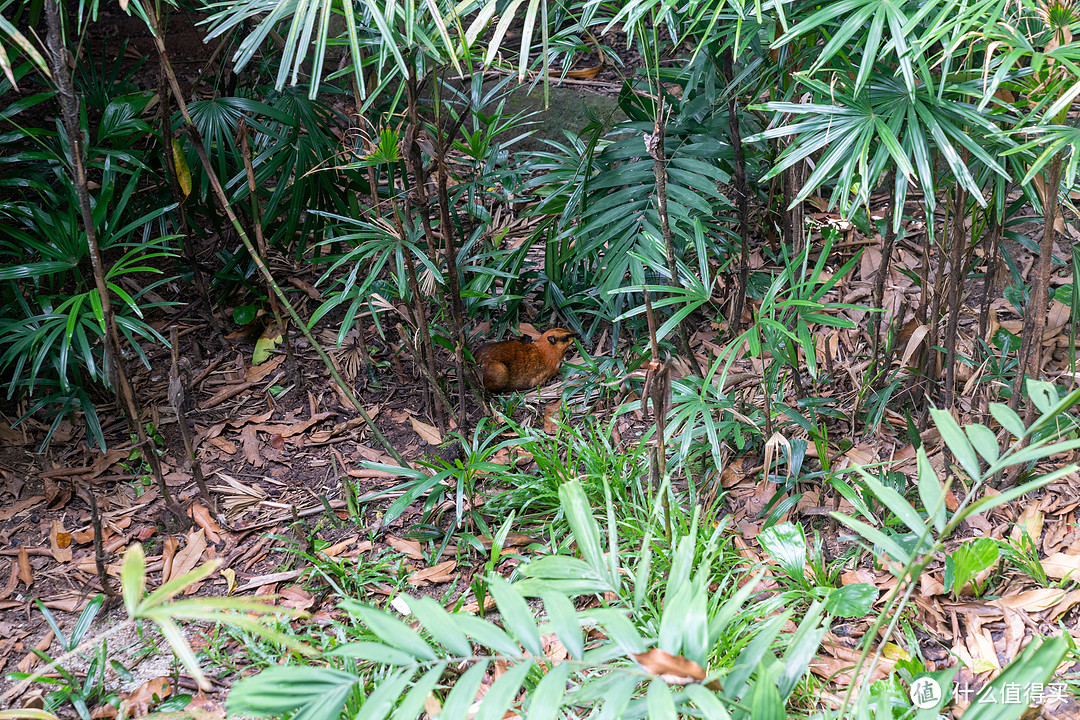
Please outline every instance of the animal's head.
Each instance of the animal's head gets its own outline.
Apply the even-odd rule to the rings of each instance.
[[[543,348],[545,354],[552,354],[561,358],[564,353],[572,347],[574,339],[580,336],[576,333],[562,328],[553,328],[543,333],[535,342]]]

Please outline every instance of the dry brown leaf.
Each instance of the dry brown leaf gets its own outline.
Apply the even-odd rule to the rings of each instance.
[[[5,510],[0,510],[0,522],[9,520],[18,514],[42,502],[46,499],[44,495],[39,495],[26,498],[13,504]]]
[[[1069,576],[1080,580],[1080,555],[1070,555],[1059,552],[1052,555],[1042,560],[1042,565],[1048,577],[1059,580]]]
[[[172,565],[171,572],[164,582],[177,578],[195,568],[199,562],[206,548],[205,532],[201,528],[197,531],[188,532],[186,547],[176,553]]]
[[[457,563],[453,560],[448,560],[431,567],[426,568],[416,571],[409,576],[408,582],[414,586],[423,587],[429,584],[435,584],[453,581],[456,575],[452,572],[456,569]]]
[[[40,660],[39,656],[32,652],[18,662],[17,669],[21,672],[27,672],[32,668],[37,665]],[[55,637],[54,631],[50,630],[43,637],[33,648],[43,653],[48,651]]]
[[[706,676],[706,671],[698,663],[681,656],[676,656],[657,648],[652,648],[646,652],[639,654],[632,654],[633,658],[648,672],[661,678],[669,685],[686,685],[703,680]],[[714,679],[707,686],[711,689],[717,690],[721,689],[719,681]]]
[[[419,542],[400,538],[391,535],[387,535],[385,540],[388,545],[414,559],[419,560],[424,560],[424,556]]]
[[[252,366],[247,369],[244,378],[245,382],[254,384],[264,379],[280,366],[284,359],[284,356],[277,356],[269,359],[258,365]]]
[[[254,382],[243,382],[226,387],[216,393],[209,399],[201,405],[201,409],[207,409],[212,408],[241,393],[249,389],[254,386]]]
[[[71,560],[73,555],[72,551],[70,547],[72,539],[70,534],[66,532],[62,523],[57,520],[52,520],[49,536],[51,554],[57,562],[67,562]]]
[[[289,438],[304,433],[312,426],[334,416],[337,413],[329,412],[324,412],[315,415],[308,420],[298,421],[290,423],[264,424],[259,424],[255,426],[256,430],[273,435],[279,435],[283,438]]]
[[[1006,595],[994,601],[995,605],[1021,610],[1030,613],[1040,612],[1053,606],[1060,601],[1065,594],[1064,590],[1053,588],[1040,588],[1013,595]]]
[[[197,501],[192,504],[190,511],[190,515],[195,523],[204,530],[208,541],[215,544],[219,543],[221,539],[219,533],[221,532],[221,528],[211,516],[209,510],[203,505]]]
[[[436,427],[425,423],[409,415],[409,420],[413,428],[420,437],[426,442],[431,445],[441,445],[443,440],[441,435]]]
[[[120,712],[127,717],[134,718],[144,717],[149,713],[150,705],[165,699],[171,695],[172,689],[168,679],[164,677],[159,677],[147,681],[130,693],[120,695],[121,699]]]
[[[1071,590],[1066,593],[1047,615],[1046,619],[1051,622],[1055,621],[1067,612],[1080,601],[1080,590]]]
[[[336,557],[346,550],[349,546],[357,540],[359,536],[353,536],[324,549],[318,552],[324,556],[330,558]]]
[[[294,585],[282,589],[280,593],[281,598],[280,603],[281,605],[303,611],[305,611],[313,605],[315,599],[307,591],[300,587]]]
[[[915,328],[907,342],[901,361],[901,367],[908,367],[911,359],[922,343],[930,329],[930,325],[922,324]]]
[[[7,582],[3,588],[0,588],[0,600],[6,599],[14,592],[17,587],[19,580],[19,571],[18,564],[14,559],[9,562],[9,577]]]
[[[1026,507],[1017,520],[1010,534],[1011,539],[1015,541],[1020,541],[1025,531],[1030,538],[1035,539],[1041,538],[1044,521],[1044,515],[1035,504],[1031,504]]]
[[[19,573],[19,578],[25,586],[29,587],[33,582],[33,572],[29,560],[29,556],[25,546],[21,546],[18,552],[17,561]]]
[[[263,466],[265,462],[261,455],[259,448],[259,442],[256,435],[256,426],[245,426],[241,431],[241,444],[243,456],[252,466],[257,468]]]

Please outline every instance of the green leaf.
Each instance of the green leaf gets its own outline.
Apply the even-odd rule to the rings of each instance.
[[[981,538],[962,544],[955,551],[946,557],[945,590],[958,594],[973,576],[996,563],[999,555],[999,548],[996,542],[988,538]]]
[[[344,609],[358,616],[371,631],[387,644],[415,657],[427,660],[434,660],[438,657],[432,648],[411,628],[403,622],[376,608],[350,600],[345,600],[340,604]]]
[[[487,671],[489,664],[487,660],[481,660],[472,665],[454,684],[443,705],[442,711],[439,715],[440,720],[463,720],[467,715],[469,709],[474,702],[479,688]]]
[[[731,716],[721,701],[717,698],[716,694],[699,684],[690,684],[685,689],[685,694],[702,713],[703,717],[709,720],[730,720]]]
[[[299,710],[294,718],[303,716],[307,720],[332,720],[338,717],[347,697],[359,680],[357,674],[333,669],[302,666],[283,666],[264,669],[256,675],[239,680],[229,692],[226,702],[229,716],[273,717]]]
[[[129,618],[135,619],[135,613],[140,601],[145,593],[146,584],[145,567],[145,556],[140,543],[135,543],[130,546],[125,554],[121,572],[121,592]]]
[[[512,666],[489,688],[476,715],[474,720],[501,720],[517,695],[527,674],[534,667],[534,663],[531,659]]]
[[[759,534],[758,538],[764,550],[776,560],[787,575],[793,578],[800,578],[804,577],[807,552],[806,541],[800,527],[790,523],[783,523],[769,528]]]
[[[606,573],[606,564],[603,556],[599,526],[594,517],[586,494],[580,482],[576,480],[570,480],[559,487],[560,501],[578,548],[586,562],[591,566],[598,577],[604,577]]]
[[[759,665],[759,671],[756,676],[750,700],[750,716],[756,720],[787,720],[783,702],[775,685],[763,665]]]
[[[386,677],[382,678],[376,683],[373,691],[365,699],[359,711],[352,720],[384,720],[397,703],[413,672],[401,669]]]
[[[1045,684],[1051,679],[1068,651],[1069,643],[1065,636],[1058,636],[1038,643],[1033,642],[988,685],[977,695],[964,715],[964,720],[1016,720],[1027,710],[1027,704],[1022,702],[1009,704],[1000,702],[1005,688],[1009,686],[1030,687],[1035,683]]]
[[[514,659],[522,657],[521,650],[516,642],[504,631],[490,622],[471,615],[459,613],[451,616],[457,628],[482,645],[495,653]]]
[[[429,695],[434,689],[446,667],[446,663],[439,663],[427,671],[414,685],[409,691],[393,714],[393,720],[416,720],[424,710],[426,701]]]
[[[987,463],[992,464],[998,459],[999,454],[999,450],[997,438],[991,430],[985,426],[980,424],[970,424],[965,427],[965,431],[971,444]]]
[[[931,409],[931,415],[943,439],[961,466],[973,481],[982,477],[978,459],[974,450],[961,429],[948,411],[937,409]]]
[[[340,645],[325,653],[325,655],[367,660],[380,664],[395,665],[411,665],[416,663],[416,657],[410,654],[389,646],[380,643],[365,641],[358,641]]]
[[[544,655],[539,631],[533,613],[524,599],[505,579],[497,575],[491,575],[488,579],[488,588],[495,600],[504,622],[504,626],[512,635],[533,657],[540,657]]]
[[[472,646],[464,634],[457,628],[448,612],[437,602],[429,596],[424,595],[418,598],[409,598],[408,602],[411,612],[433,638],[444,647],[457,656],[466,657],[472,655]]]
[[[551,667],[531,694],[528,709],[528,720],[553,720],[557,717],[559,708],[565,695],[567,682],[570,674],[570,667],[568,663],[562,662]]]
[[[903,549],[898,543],[881,531],[861,521],[836,512],[831,512],[830,515],[858,532],[875,545],[877,549],[882,550],[889,555],[891,559],[905,566],[912,560],[910,553]]]
[[[674,720],[677,716],[676,707],[669,688],[665,681],[658,677],[650,682],[647,692],[648,717],[652,720]]]
[[[878,596],[879,592],[875,586],[865,583],[854,583],[829,590],[825,603],[825,610],[833,616],[852,618],[865,616]]]
[[[930,464],[924,447],[920,446],[917,451],[917,467],[918,491],[925,510],[932,518],[934,527],[939,534],[944,531],[946,523],[946,508],[944,500],[945,493],[936,472]]]
[[[581,659],[584,653],[584,643],[577,611],[572,602],[564,594],[553,592],[545,592],[542,596],[549,623],[571,658],[576,659]]]

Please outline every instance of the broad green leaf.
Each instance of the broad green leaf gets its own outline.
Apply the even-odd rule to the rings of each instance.
[[[648,717],[652,720],[674,720],[677,716],[676,707],[670,689],[665,681],[658,677],[650,682],[647,692]]]
[[[386,612],[362,603],[346,600],[341,605],[347,611],[358,616],[373,633],[390,646],[421,659],[434,660],[438,657],[432,648],[411,628],[403,622],[391,616]]]
[[[572,602],[564,594],[553,592],[545,592],[542,596],[549,623],[571,658],[580,660],[584,653],[584,643],[577,611]]]
[[[878,587],[865,583],[854,583],[829,590],[825,603],[825,608],[832,616],[854,618],[866,616],[879,594]]]
[[[496,601],[499,610],[503,617],[503,625],[512,635],[534,657],[543,657],[543,650],[539,631],[533,613],[524,599],[505,579],[497,575],[491,575],[488,580],[488,589]]]
[[[931,465],[924,447],[920,446],[917,451],[917,467],[918,491],[925,510],[928,514],[932,514],[934,528],[940,533],[944,531],[946,523],[946,509],[944,501],[945,493],[936,472]]]
[[[452,621],[449,613],[437,602],[427,595],[417,598],[409,598],[409,606],[412,614],[420,621],[424,628],[435,640],[457,656],[466,657],[472,655],[472,647],[468,640]]]
[[[531,659],[512,666],[489,688],[476,715],[474,720],[501,720],[517,695],[527,674],[534,667],[534,663]]]
[[[934,408],[930,412],[935,424],[947,446],[964,470],[972,480],[977,480],[982,477],[978,459],[974,450],[961,429],[948,411]]]
[[[555,665],[549,669],[530,696],[527,720],[553,720],[557,717],[559,708],[566,691],[566,686],[570,673],[570,665],[564,662]]]
[[[999,449],[997,439],[993,432],[985,426],[980,424],[970,424],[965,427],[965,431],[971,444],[987,463],[992,464],[998,459],[999,453]]]

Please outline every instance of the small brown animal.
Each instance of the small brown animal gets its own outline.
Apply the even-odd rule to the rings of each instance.
[[[547,382],[556,375],[566,352],[572,347],[572,342],[579,334],[560,328],[554,328],[545,332],[538,338],[531,341],[525,338],[509,340],[485,345],[479,348],[475,354],[476,359],[482,363],[483,369],[482,377],[484,386],[489,392],[498,393],[519,390],[528,390]]]

